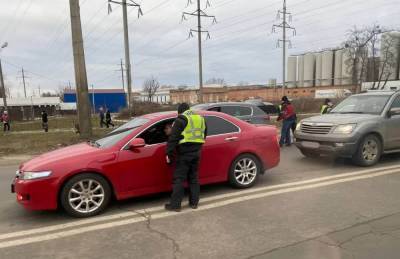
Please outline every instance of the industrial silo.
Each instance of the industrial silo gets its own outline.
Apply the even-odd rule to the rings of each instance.
[[[354,65],[352,55],[351,57],[351,53],[348,49],[344,49],[343,51],[342,60],[342,85],[350,85],[354,82],[352,81],[353,75]]]
[[[271,87],[275,88],[277,85],[277,79],[276,78],[272,78],[268,80],[268,86]]]
[[[300,87],[304,87],[304,55],[300,55],[299,57],[298,55],[297,66],[297,86]]]
[[[329,50],[330,51],[323,51],[325,52],[321,53],[322,57],[322,67],[321,71],[322,77],[321,85],[324,86],[331,86],[333,85],[332,80],[333,82],[333,62],[334,58],[333,51]]]
[[[304,55],[304,87],[310,87],[314,86],[315,65],[315,56],[313,53],[309,53]]]
[[[287,84],[288,88],[292,88],[296,87],[297,69],[297,57],[295,56],[290,56],[288,57],[287,74]]]
[[[322,53],[316,53],[316,58],[315,81],[315,86],[321,86],[322,80]]]
[[[334,84],[335,86],[340,85],[342,85],[342,60],[343,50],[339,49],[341,50],[336,50],[334,56],[335,54],[334,64],[335,62],[334,69]]]
[[[380,55],[381,61],[380,73],[382,76],[382,80],[395,80],[399,79],[399,72],[400,50],[400,32],[390,32],[382,34]],[[385,64],[385,66],[382,65]]]

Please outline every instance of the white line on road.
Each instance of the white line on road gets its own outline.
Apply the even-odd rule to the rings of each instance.
[[[287,193],[318,188],[343,183],[377,177],[391,174],[400,173],[399,167],[397,169],[378,172],[365,175],[358,175],[351,177],[333,180],[312,184],[282,189],[260,193],[219,201],[213,203],[202,205],[197,211],[187,210],[180,213],[168,212],[160,212],[151,214],[151,219],[158,219],[173,216],[178,216],[183,214],[199,212],[232,204],[261,198],[271,196]],[[147,219],[143,217],[137,217],[135,218],[125,219],[101,224],[83,227],[77,229],[67,230],[56,233],[52,233],[31,237],[8,241],[0,242],[0,248],[12,247],[22,245],[52,240],[66,237],[80,234],[92,231],[107,229],[134,223],[146,221]],[[136,215],[139,213],[149,213],[149,210],[140,210]]]
[[[253,188],[245,190],[232,192],[230,193],[213,196],[201,199],[201,203],[214,201],[227,198],[231,198],[237,196],[270,190],[296,186],[329,180],[354,176],[385,170],[400,169],[400,165],[395,166],[389,166],[363,170],[350,173],[346,173],[300,181],[282,184],[263,187]],[[2,240],[24,236],[31,235],[60,230],[96,223],[114,220],[121,220],[128,217],[136,217],[140,215],[132,211],[104,216],[100,216],[92,218],[80,220],[77,220],[73,222],[49,226],[27,230],[2,234],[0,236],[0,240]],[[146,209],[147,212],[154,212],[165,209],[162,206],[158,206]]]

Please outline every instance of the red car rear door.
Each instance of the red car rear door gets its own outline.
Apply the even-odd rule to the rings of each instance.
[[[200,162],[200,175],[199,175],[201,183],[206,183],[224,180],[227,176],[231,164],[238,152],[239,147],[238,143],[240,140],[240,128],[222,117],[211,115],[207,115],[205,116],[207,127],[207,138],[202,150],[202,154]]]

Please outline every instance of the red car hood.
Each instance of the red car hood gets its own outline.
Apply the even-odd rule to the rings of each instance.
[[[55,163],[59,163],[65,161],[70,158],[75,157],[80,157],[83,159],[88,156],[88,155],[99,151],[101,149],[91,146],[86,143],[82,143],[58,149],[54,151],[48,152],[34,158],[24,163],[20,167],[20,169],[25,171],[34,170],[47,170],[51,168],[47,168]]]

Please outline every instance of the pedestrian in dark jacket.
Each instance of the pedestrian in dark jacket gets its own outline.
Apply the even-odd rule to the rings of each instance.
[[[175,211],[181,211],[181,204],[184,194],[184,188],[183,184],[187,179],[189,186],[189,204],[192,209],[197,209],[199,201],[200,188],[198,176],[198,171],[201,149],[205,141],[207,130],[205,120],[203,117],[190,110],[189,105],[185,103],[179,105],[178,110],[178,116],[173,125],[168,141],[166,153],[166,162],[169,164],[176,160],[176,168],[173,177],[173,190],[169,204],[164,205],[166,210]]]
[[[278,121],[282,120],[283,122],[281,132],[281,136],[280,141],[279,143],[281,147],[285,144],[288,146],[292,145],[291,144],[291,137],[290,132],[293,126],[296,122],[296,115],[294,107],[286,96],[282,96],[282,111],[279,117],[278,116]]]
[[[3,122],[3,128],[4,132],[9,131],[10,131],[10,121],[8,113],[8,111],[4,111],[1,117],[1,121]]]
[[[42,127],[45,132],[48,132],[48,115],[46,111],[44,109],[41,114],[42,120]]]
[[[107,108],[106,115],[106,127],[109,128],[110,124],[113,128],[115,126],[112,122],[112,118],[109,110]]]
[[[105,124],[106,126],[105,120],[104,122],[105,116],[104,111],[102,107],[100,107],[99,112],[100,124],[100,126],[102,129]]]

